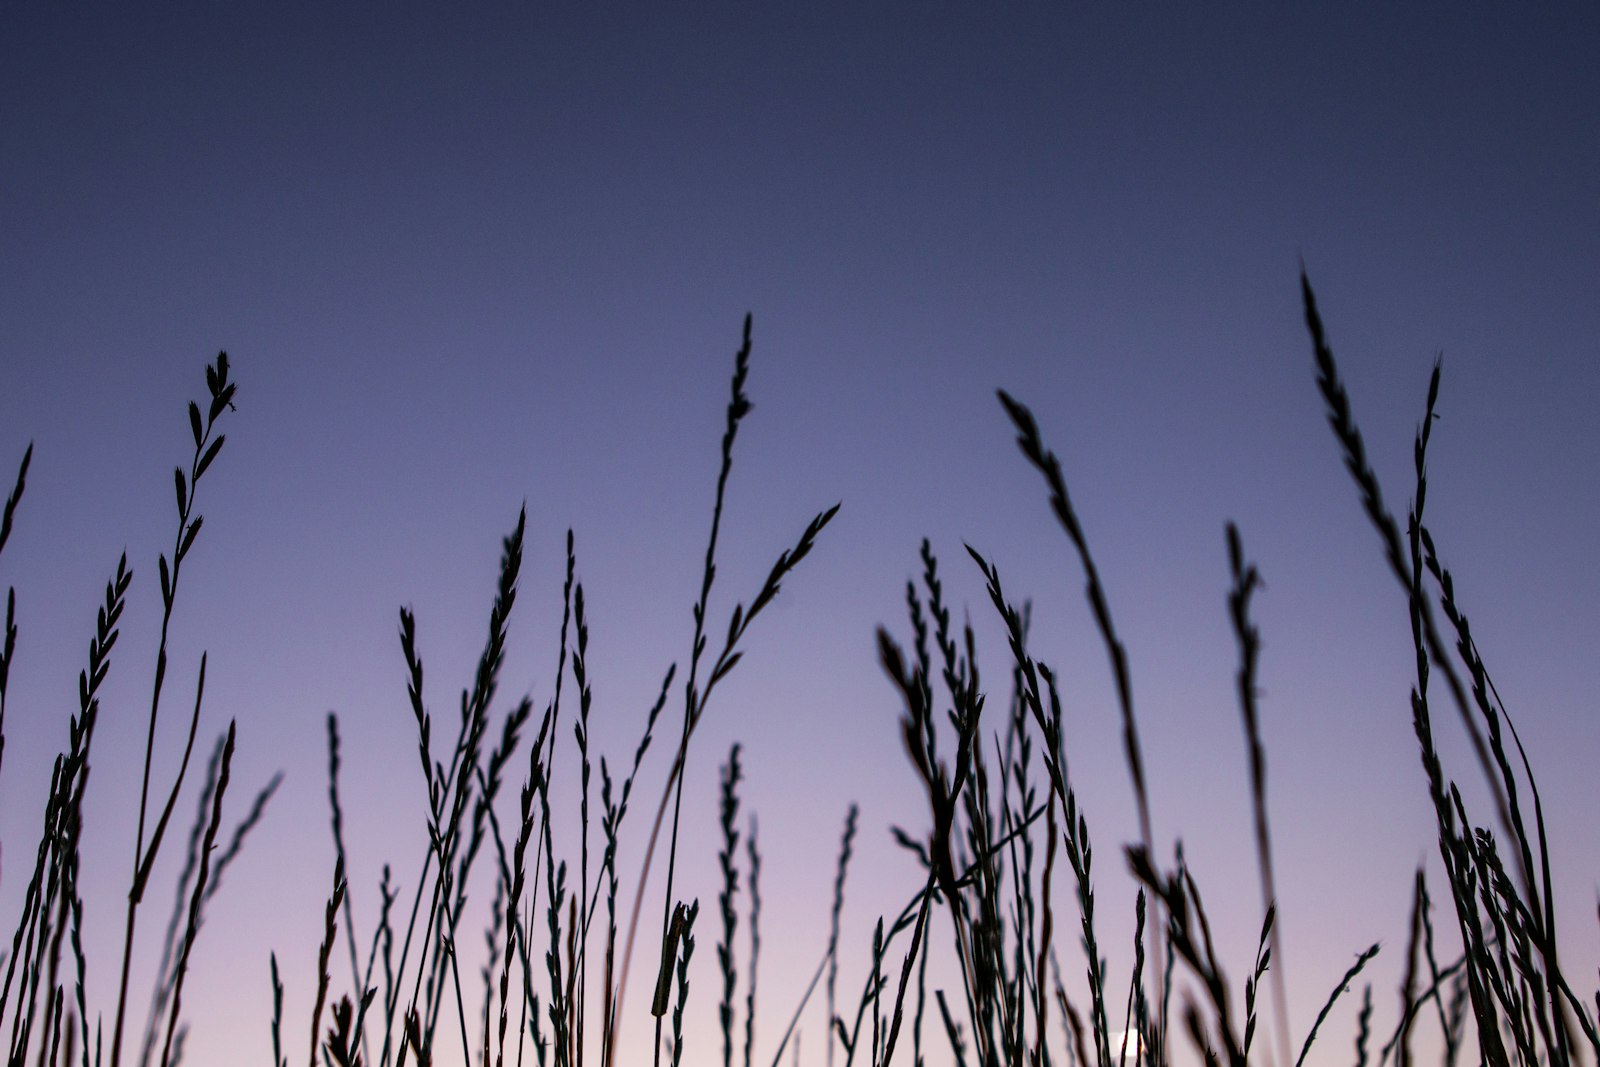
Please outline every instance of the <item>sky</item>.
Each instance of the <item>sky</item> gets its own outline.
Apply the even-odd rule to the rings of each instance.
[[[286,779],[211,905],[190,966],[188,1063],[269,1055],[270,952],[283,968],[288,1049],[303,1049],[331,868],[325,716],[339,713],[351,898],[361,936],[371,937],[383,863],[409,895],[426,845],[423,791],[397,633],[399,607],[412,608],[438,738],[482,648],[502,540],[527,506],[527,550],[494,721],[526,692],[540,709],[553,693],[568,529],[589,611],[593,745],[614,767],[630,759],[667,664],[687,666],[735,350],[748,312],[754,340],[709,612],[714,636],[818,511],[841,508],[747,638],[745,658],[715,693],[688,758],[677,896],[701,899],[689,1059],[716,1048],[717,767],[742,744],[744,813],[759,815],[764,930],[756,1061],[766,1063],[827,942],[834,867],[847,806],[861,806],[839,953],[841,1000],[866,978],[873,924],[921,885],[889,827],[927,834],[927,803],[900,744],[898,699],[877,661],[876,627],[910,641],[904,591],[930,538],[957,621],[971,619],[994,707],[1004,707],[1010,662],[969,543],[1033,609],[1033,650],[1063,678],[1070,764],[1098,851],[1099,918],[1114,987],[1129,980],[1133,885],[1119,850],[1138,835],[1113,689],[1076,560],[994,394],[1001,387],[1030,407],[1061,461],[1130,660],[1159,853],[1181,838],[1238,987],[1261,920],[1223,530],[1232,520],[1266,581],[1254,604],[1284,972],[1296,1045],[1354,955],[1372,942],[1376,1029],[1393,1028],[1415,866],[1441,873],[1407,698],[1414,676],[1406,609],[1323,419],[1297,273],[1308,271],[1388,504],[1403,516],[1430,368],[1444,359],[1427,499],[1432,528],[1543,791],[1566,964],[1586,991],[1598,966],[1600,669],[1596,394],[1600,394],[1600,8],[1568,5],[675,4],[388,4],[0,5],[0,480],[35,447],[0,583],[15,590],[18,628],[0,772],[0,915],[18,915],[53,755],[63,749],[95,610],[124,550],[135,573],[96,737],[83,856],[91,1002],[111,1011],[161,610],[156,559],[176,535],[170,468],[191,457],[185,403],[204,396],[204,366],[226,349],[239,387],[223,450],[197,491],[205,525],[182,572],[153,775],[173,780],[201,653],[208,663],[196,761],[236,721],[229,826],[276,771]],[[643,769],[618,860],[630,892],[683,708],[676,690]],[[135,1005],[154,965],[182,846],[173,838],[159,859],[134,956]],[[564,726],[556,785],[563,856],[575,854],[576,752]],[[1316,1062],[1350,1059],[1355,997],[1326,1023]],[[1482,800],[1458,725],[1439,726],[1447,770]],[[628,1046],[645,1055],[649,973],[630,984]],[[814,1001],[801,1021],[803,1062],[824,1063],[823,1018]],[[1057,938],[1071,984],[1082,956],[1066,931]],[[659,865],[646,886],[646,916],[662,907]]]

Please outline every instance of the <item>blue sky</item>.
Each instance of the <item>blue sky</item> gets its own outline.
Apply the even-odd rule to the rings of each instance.
[[[1434,358],[1445,359],[1428,510],[1490,666],[1528,746],[1551,820],[1561,917],[1584,975],[1600,960],[1596,883],[1596,502],[1600,238],[1600,17],[1593,6],[1332,5],[1286,9],[1163,5],[556,5],[5,5],[0,14],[0,456],[6,479],[30,440],[36,453],[0,582],[17,590],[19,632],[0,777],[0,906],[12,916],[100,591],[124,548],[137,575],[105,702],[85,840],[93,999],[110,998],[160,605],[154,558],[173,538],[170,468],[188,456],[184,407],[223,348],[241,385],[224,452],[200,492],[206,522],[180,596],[157,776],[176,766],[181,716],[202,649],[210,655],[202,739],[238,720],[235,805],[280,768],[287,784],[232,874],[196,950],[192,1063],[266,1046],[269,950],[284,962],[289,1019],[303,1021],[330,869],[323,717],[340,712],[357,924],[371,930],[381,863],[412,880],[425,838],[395,609],[414,607],[435,717],[447,722],[481,645],[500,540],[526,500],[530,543],[502,695],[550,696],[566,529],[573,528],[591,616],[596,742],[614,764],[630,755],[663,669],[687,656],[728,385],[743,314],[754,314],[754,350],[711,618],[724,620],[816,511],[842,501],[838,517],[759,625],[691,752],[686,893],[715,897],[715,768],[738,739],[768,860],[761,1048],[774,1042],[824,944],[833,859],[847,803],[863,809],[841,964],[859,981],[874,922],[918,885],[886,828],[928,823],[872,637],[880,623],[908,638],[902,594],[926,535],[977,629],[988,678],[1005,678],[1004,644],[962,542],[980,548],[1035,608],[1037,649],[1068,681],[1069,750],[1099,847],[1103,923],[1131,938],[1131,889],[1117,847],[1137,835],[1108,675],[1071,553],[993,395],[1000,386],[1030,405],[1063,463],[1132,662],[1159,842],[1182,837],[1242,979],[1260,917],[1225,598],[1224,522],[1236,521],[1262,574],[1263,710],[1292,1018],[1299,1035],[1354,952],[1381,938],[1374,997],[1392,1015],[1414,865],[1437,855],[1406,702],[1412,669],[1405,610],[1322,420],[1296,277],[1308,269],[1392,508],[1408,501],[1410,449]],[[714,1028],[710,928],[702,935],[699,1026]],[[652,805],[666,773],[658,747],[639,784]],[[1443,731],[1457,777],[1476,783],[1456,732]],[[1354,1009],[1346,1006],[1324,1051],[1343,1057]],[[639,824],[624,834],[624,872],[643,849]],[[805,1024],[807,1058],[822,1053],[821,1017]],[[141,929],[158,932],[165,889]]]

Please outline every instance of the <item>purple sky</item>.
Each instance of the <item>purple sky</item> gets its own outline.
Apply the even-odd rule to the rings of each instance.
[[[481,648],[501,538],[527,501],[530,541],[497,715],[526,690],[541,709],[552,690],[565,530],[572,526],[590,611],[595,743],[613,765],[630,758],[663,669],[687,656],[738,326],[753,312],[755,344],[711,611],[715,634],[816,511],[842,500],[841,513],[753,634],[691,750],[681,893],[703,900],[692,1024],[708,1061],[715,1037],[716,766],[743,741],[746,808],[761,816],[766,930],[757,1059],[766,1062],[824,944],[837,838],[849,802],[863,811],[846,904],[841,990],[860,988],[877,915],[898,910],[920,879],[886,829],[929,825],[872,636],[879,623],[908,640],[902,597],[930,537],[957,610],[970,609],[996,708],[1005,701],[1006,649],[963,541],[995,560],[1013,596],[1034,598],[1036,651],[1064,677],[1071,765],[1099,852],[1100,927],[1117,987],[1128,981],[1132,889],[1118,850],[1137,833],[1106,661],[1081,594],[1082,575],[993,394],[1000,386],[1030,405],[1063,463],[1131,659],[1159,844],[1182,838],[1239,985],[1261,920],[1226,595],[1225,521],[1236,521],[1267,582],[1256,607],[1286,970],[1297,1042],[1356,951],[1383,940],[1372,976],[1379,1032],[1393,1028],[1414,865],[1438,857],[1406,699],[1413,671],[1405,608],[1321,416],[1295,274],[1304,259],[1391,507],[1409,499],[1410,449],[1434,356],[1445,354],[1428,514],[1544,793],[1567,965],[1590,990],[1597,961],[1600,590],[1594,397],[1600,394],[1600,10],[1444,5],[1009,5],[561,5],[470,5],[5,5],[0,8],[0,474],[6,490],[29,440],[35,457],[0,581],[16,588],[19,631],[0,780],[0,914],[10,930],[103,586],[125,548],[136,575],[104,702],[85,836],[91,1000],[111,1012],[160,603],[155,561],[174,536],[170,467],[189,457],[184,407],[224,347],[240,384],[226,448],[200,488],[205,525],[179,591],[156,777],[170,780],[201,650],[210,657],[199,748],[238,719],[231,812],[279,768],[287,781],[214,904],[193,961],[190,1063],[267,1055],[268,951],[284,966],[291,1049],[301,1049],[330,870],[323,717],[341,714],[355,916],[368,937],[384,861],[409,895],[426,837],[395,608],[414,607],[438,736]],[[619,863],[630,888],[668,761],[661,741],[646,762]],[[143,913],[136,974],[152,965],[182,842],[171,841]],[[1355,1000],[1325,1030],[1323,1062],[1347,1062]],[[1448,769],[1477,792],[1454,717],[1440,718]],[[822,1063],[822,1017],[803,1019],[805,1060]],[[630,1013],[645,1017],[651,973],[630,985]],[[1072,926],[1057,939],[1070,975],[1081,973]]]

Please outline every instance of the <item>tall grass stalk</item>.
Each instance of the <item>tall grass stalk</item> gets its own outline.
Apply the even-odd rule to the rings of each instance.
[[[8,586],[4,630],[0,637],[0,769],[3,769],[4,751],[4,726],[9,672],[15,653],[17,634],[15,607],[15,588]],[[24,452],[12,489],[8,494],[0,518],[0,552],[2,552],[11,534],[15,512],[25,490],[27,473],[33,455],[33,445],[31,441]]]
[[[1261,960],[1256,980],[1273,959],[1274,995],[1280,1063],[1288,1065],[1292,1040],[1289,1027],[1288,1002],[1280,924],[1271,922],[1277,911],[1278,898],[1266,801],[1266,770],[1265,749],[1262,743],[1256,681],[1260,649],[1260,636],[1250,616],[1250,601],[1262,582],[1255,565],[1246,561],[1238,528],[1231,522],[1225,528],[1232,585],[1228,595],[1229,615],[1239,648],[1240,663],[1237,675],[1237,691],[1245,732],[1251,780],[1251,795],[1263,908],[1266,915],[1271,948]]]
[[[174,483],[179,519],[170,568],[165,554],[158,558],[163,611],[150,706],[133,863],[132,887],[129,892],[117,1010],[112,1032],[111,1067],[119,1067],[129,977],[137,915],[167,823],[178,798],[191,752],[201,706],[198,694],[179,771],[148,840],[145,836],[156,729],[168,659],[167,647],[174,604],[183,563],[201,528],[204,517],[193,511],[199,482],[222,448],[226,435],[215,431],[220,416],[231,408],[237,385],[229,380],[229,364],[225,351],[205,370],[210,400],[204,421],[197,404],[191,401],[188,412],[194,447],[187,479],[181,467],[174,469]]]
[[[1114,625],[1106,595],[1079,519],[1070,499],[1060,463],[1055,454],[1044,447],[1035,422],[1029,410],[1000,389],[997,395],[1018,431],[1017,444],[1024,455],[1045,479],[1050,492],[1050,506],[1077,552],[1085,577],[1085,592],[1111,663],[1122,720],[1124,745],[1140,825],[1141,843],[1147,852],[1152,851],[1154,839],[1140,737],[1133,704],[1131,678],[1127,654]],[[1161,983],[1161,961],[1158,953],[1155,960],[1157,985]],[[1157,906],[1155,926],[1159,927],[1160,912]]]
[[[721,774],[719,827],[722,839],[722,847],[718,855],[723,881],[718,900],[722,924],[717,953],[722,979],[722,993],[718,1012],[723,1041],[723,1067],[732,1067],[735,1035],[734,1000],[737,971],[734,955],[737,920],[736,895],[739,883],[737,860],[739,837],[737,826],[739,809],[738,784],[742,778],[742,768],[739,759],[740,746],[736,742],[731,748]]]
[[[754,1048],[758,966],[761,946],[760,931],[761,899],[760,889],[761,855],[759,845],[757,820],[752,813],[746,842],[747,846],[749,913],[749,976],[747,988],[743,1050],[743,1067],[751,1067]]]
[[[751,318],[746,315],[743,342],[736,357],[709,538],[702,573],[700,597],[692,611],[695,624],[689,678],[685,685],[685,710],[679,742],[645,850],[617,986],[616,1014],[622,1013],[639,911],[662,824],[669,801],[674,809],[673,827],[669,840],[669,864],[663,926],[663,940],[669,930],[682,783],[689,742],[706,709],[715,684],[729,674],[743,656],[740,643],[752,622],[780,591],[782,580],[808,555],[817,538],[838,511],[838,503],[813,517],[793,547],[780,553],[747,610],[738,602],[731,613],[725,641],[702,686],[697,683],[700,660],[707,647],[705,621],[715,570],[715,556],[726,487],[732,461],[732,450],[739,423],[753,407],[743,391],[750,350]],[[670,965],[669,957],[663,952],[658,980]],[[655,1046],[659,1063],[660,1025],[658,1020]]]

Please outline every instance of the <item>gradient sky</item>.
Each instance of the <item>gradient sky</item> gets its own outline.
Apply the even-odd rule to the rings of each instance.
[[[240,386],[225,449],[200,489],[205,525],[180,589],[156,777],[171,778],[201,650],[210,652],[201,745],[238,719],[231,812],[280,768],[287,782],[214,903],[193,960],[190,1063],[268,1055],[269,951],[283,964],[290,1049],[301,1048],[334,852],[327,826],[324,715],[340,712],[356,922],[370,932],[382,862],[409,891],[426,841],[395,609],[414,607],[435,721],[450,725],[484,634],[500,543],[526,500],[530,541],[498,712],[526,690],[541,707],[552,691],[565,531],[572,526],[591,616],[595,743],[614,765],[630,757],[663,669],[687,656],[733,355],[748,310],[756,337],[711,613],[715,631],[816,511],[842,500],[842,511],[753,634],[691,750],[681,891],[704,905],[691,1014],[705,1059],[714,1045],[715,767],[743,741],[746,809],[759,812],[766,893],[758,1060],[770,1052],[824,946],[838,830],[852,800],[863,820],[846,902],[841,989],[860,987],[878,914],[897,910],[920,882],[887,828],[927,829],[924,798],[898,743],[898,701],[876,662],[875,626],[909,637],[902,600],[924,535],[940,555],[951,599],[970,610],[997,702],[1009,665],[965,541],[985,552],[1035,611],[1035,648],[1065,679],[1071,768],[1099,850],[1100,922],[1117,987],[1128,980],[1132,888],[1118,849],[1137,834],[1107,666],[1082,596],[1082,575],[993,394],[1001,386],[1031,406],[1064,466],[1131,659],[1159,843],[1182,837],[1237,984],[1248,967],[1260,913],[1226,595],[1225,521],[1236,521],[1267,582],[1256,607],[1286,970],[1297,1041],[1353,955],[1373,941],[1377,1029],[1393,1028],[1414,865],[1438,857],[1406,699],[1413,672],[1405,608],[1323,423],[1296,276],[1305,262],[1391,506],[1402,511],[1430,366],[1445,357],[1428,508],[1441,548],[1538,775],[1549,820],[1566,965],[1589,990],[1600,954],[1594,911],[1600,870],[1599,600],[1600,456],[1600,7],[1572,5],[785,4],[482,4],[7,4],[0,8],[0,474],[7,488],[29,440],[36,453],[0,582],[16,588],[20,632],[0,779],[0,915],[16,915],[52,755],[62,748],[94,611],[123,549],[137,572],[104,703],[85,839],[91,998],[110,1012],[160,604],[155,565],[174,533],[170,469],[190,454],[184,403],[203,394],[203,365],[226,348]],[[667,761],[661,743],[647,760],[620,863],[629,886]],[[150,968],[179,858],[175,841],[151,891],[136,968]],[[1329,1022],[1319,1062],[1348,1062],[1355,999]],[[1476,787],[1454,720],[1440,728],[1449,768]],[[804,1018],[806,1061],[821,1062],[822,1018]],[[647,1009],[647,973],[631,985],[631,1013]]]

